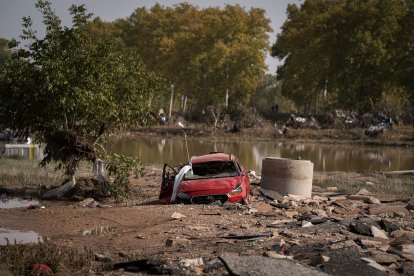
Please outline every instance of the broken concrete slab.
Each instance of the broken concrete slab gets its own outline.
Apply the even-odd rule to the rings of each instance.
[[[324,253],[330,258],[328,262],[323,266],[322,265],[322,270],[327,273],[333,275],[364,275],[377,276],[387,275],[386,273],[375,268],[369,265],[365,262],[361,260],[361,257],[357,246],[353,246],[340,249],[334,250]]]
[[[378,270],[383,272],[387,272],[387,269],[381,265],[379,264],[375,261],[369,258],[361,258],[361,260],[365,262],[370,266]]]
[[[358,220],[350,223],[350,227],[351,231],[358,234],[367,236],[371,236],[371,225],[365,222]]]
[[[381,219],[380,224],[380,225],[385,231],[389,233],[395,231],[395,230],[399,230],[401,227],[396,223],[389,221],[390,220]]]
[[[373,225],[371,227],[371,232],[373,237],[381,238],[385,239],[389,239],[387,235],[384,232]]]
[[[400,213],[404,214],[404,217],[410,217],[411,215],[411,214],[406,208],[399,206],[395,206],[379,205],[381,206],[375,205],[371,205],[369,208],[369,214],[374,215],[384,214],[389,213]]]
[[[401,245],[397,245],[396,248],[401,251],[405,253],[412,254],[414,254],[414,244],[399,244]]]
[[[376,198],[371,196],[361,195],[351,195],[347,197],[347,198],[351,200],[355,200],[362,201],[369,204],[378,204],[382,203]]]
[[[284,275],[297,276],[308,275],[321,276],[326,274],[322,272],[287,259],[279,259],[271,258],[260,256],[236,256],[224,255],[220,256],[221,260],[226,264],[230,272],[234,275],[247,275],[258,276],[267,275],[271,276],[276,275]]]

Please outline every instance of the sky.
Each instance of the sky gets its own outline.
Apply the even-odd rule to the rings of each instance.
[[[238,4],[248,10],[252,7],[263,8],[266,12],[266,17],[270,19],[274,32],[269,34],[269,39],[272,44],[275,42],[277,34],[286,18],[286,8],[289,3],[301,4],[301,0],[256,0],[252,1],[242,0],[208,0],[210,1],[194,0],[181,1],[175,0],[160,0],[156,1],[144,0],[49,0],[56,13],[61,19],[63,25],[70,26],[72,20],[67,9],[73,4],[78,5],[85,4],[86,10],[105,21],[113,21],[120,18],[127,18],[137,7],[145,7],[150,8],[156,3],[166,6],[173,6],[178,3],[187,2],[195,6],[202,8],[210,6],[219,7],[223,7],[227,4]],[[19,40],[19,36],[22,30],[22,18],[30,15],[34,23],[33,26],[40,36],[44,32],[44,28],[41,22],[41,15],[35,7],[36,0],[0,0],[0,37],[8,39],[15,38]],[[279,63],[277,60],[269,55],[266,59],[266,63],[268,66],[268,73],[274,74]]]

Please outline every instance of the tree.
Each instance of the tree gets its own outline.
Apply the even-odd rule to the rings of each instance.
[[[11,56],[11,52],[12,53],[8,45],[8,40],[4,39],[5,38],[0,38],[0,70],[1,70],[5,67],[6,61],[10,60]]]
[[[143,125],[151,123],[149,113],[151,97],[163,89],[162,80],[153,74],[148,72],[142,64],[137,62],[137,58],[118,50],[111,41],[89,30],[92,15],[87,13],[84,6],[73,6],[69,9],[72,16],[72,28],[62,27],[60,20],[53,11],[50,2],[39,0],[36,5],[42,14],[47,33],[43,39],[37,38],[33,29],[30,17],[23,18],[23,34],[21,38],[29,43],[26,47],[17,48],[18,42],[14,43],[15,50],[1,80],[0,99],[0,126],[24,131],[26,135],[33,132],[37,141],[46,144],[44,164],[54,160],[65,168],[68,175],[73,175],[79,162],[83,160],[93,160],[103,156],[98,146],[102,139],[110,130],[135,125]]]
[[[372,110],[383,94],[387,92],[396,85],[392,62],[393,57],[391,49],[395,48],[398,41],[396,36],[401,26],[400,21],[405,13],[404,1],[371,0],[367,1],[347,0],[332,1],[314,0],[307,0],[299,7],[289,4],[288,11],[288,18],[282,28],[282,33],[278,35],[277,40],[273,47],[273,56],[286,61],[278,70],[279,77],[284,80],[283,85],[285,95],[289,96],[298,104],[304,105],[319,97],[323,92],[324,101],[330,99],[333,106],[339,106],[349,108],[355,108],[366,111]]]
[[[175,91],[188,99],[200,110],[212,105],[214,110],[223,110],[227,93],[231,101],[239,105],[246,104],[263,77],[266,67],[264,62],[266,53],[269,49],[267,32],[271,31],[270,22],[264,15],[264,10],[253,8],[248,11],[237,5],[233,6],[229,5],[222,9],[216,7],[212,8],[200,9],[187,3],[183,3],[171,8],[157,4],[149,10],[142,8],[137,9],[127,20],[121,20],[116,23],[123,31],[122,37],[126,45],[137,50],[147,66],[164,76],[174,87]]]

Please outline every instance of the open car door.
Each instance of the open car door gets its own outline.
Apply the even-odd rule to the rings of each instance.
[[[177,175],[177,171],[173,168],[167,164],[164,164],[162,176],[162,180],[160,193],[159,198],[161,204],[167,204],[171,203],[171,198],[173,190],[175,177]]]

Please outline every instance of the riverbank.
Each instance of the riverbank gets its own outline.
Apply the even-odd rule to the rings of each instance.
[[[220,129],[215,130],[211,127],[200,124],[190,124],[184,128],[164,126],[159,126],[147,128],[140,128],[132,129],[123,134],[132,136],[147,135],[152,135],[168,137],[186,136],[201,138],[199,139],[224,138],[234,140],[261,140],[265,141],[272,140],[276,140],[282,142],[290,141],[301,142],[312,142],[336,144],[350,144],[373,145],[408,147],[414,147],[414,127],[410,126],[396,126],[391,130],[382,134],[372,137],[365,136],[364,129],[360,128],[344,129],[297,129],[291,128],[284,134],[279,133],[279,127],[266,124],[260,127],[241,129],[237,132]]]

